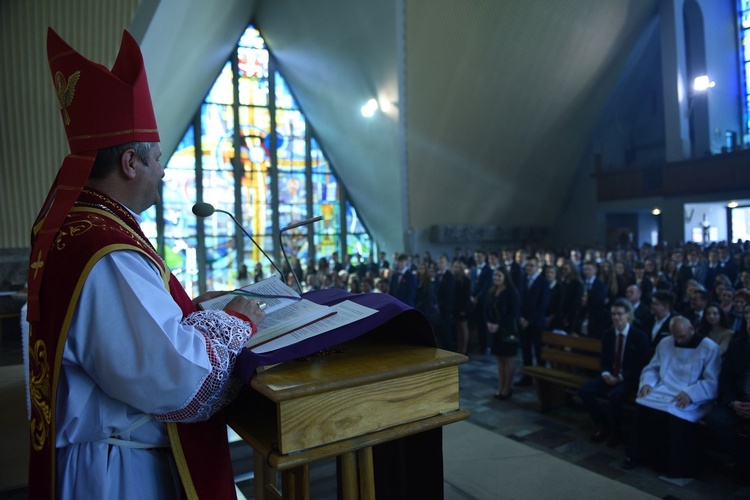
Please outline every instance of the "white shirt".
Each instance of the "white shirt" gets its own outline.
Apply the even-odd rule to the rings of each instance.
[[[64,348],[57,401],[56,424],[58,498],[131,498],[146,499],[179,498],[181,491],[180,481],[170,452],[143,450],[108,444],[102,441],[112,436],[160,447],[169,447],[165,424],[153,418],[131,432],[124,432],[145,415],[162,414],[184,410],[187,405],[204,399],[198,392],[206,381],[212,385],[201,412],[214,412],[227,402],[219,392],[231,390],[227,374],[233,367],[234,357],[227,352],[240,350],[249,337],[247,324],[217,311],[190,314],[200,324],[205,318],[216,321],[210,328],[204,324],[186,325],[181,310],[168,293],[158,271],[153,264],[137,252],[119,251],[107,255],[94,265],[84,284]],[[211,342],[215,356],[221,366],[212,366],[207,353],[206,342]],[[220,338],[221,330],[231,338],[229,347]],[[228,331],[233,324],[236,331]]]
[[[669,314],[668,314],[663,318],[659,319],[656,315],[655,318],[655,323],[651,333],[651,337],[652,341],[656,337],[662,326],[665,321],[669,318]]]

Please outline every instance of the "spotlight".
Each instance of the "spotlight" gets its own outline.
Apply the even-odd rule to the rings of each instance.
[[[714,87],[716,82],[710,80],[707,75],[701,75],[703,76],[696,77],[694,81],[694,90],[702,92]]]
[[[361,107],[362,116],[367,117],[367,118],[372,117],[379,106],[377,100],[371,98],[366,104]]]

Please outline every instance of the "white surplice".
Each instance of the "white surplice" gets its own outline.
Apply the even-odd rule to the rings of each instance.
[[[162,421],[191,421],[204,420],[227,403],[237,389],[237,381],[229,378],[236,354],[245,344],[251,333],[249,324],[220,311],[193,313],[183,321],[181,309],[170,296],[156,266],[142,255],[133,251],[118,251],[106,255],[94,266],[86,280],[71,323],[63,355],[57,399],[57,485],[59,498],[135,498],[139,500],[180,498],[179,478],[171,454],[165,425]],[[104,442],[112,437],[152,449],[140,449]],[[147,415],[155,416],[135,429],[127,431]],[[213,366],[207,351],[207,341],[211,346]]]
[[[718,378],[720,370],[721,354],[718,344],[707,338],[703,338],[695,348],[680,347],[675,344],[674,337],[668,336],[659,343],[651,360],[641,373],[639,389],[647,384],[653,391],[647,396],[637,398],[636,403],[666,412],[687,421],[696,422],[704,417],[711,410],[718,391]],[[684,408],[678,408],[673,398],[681,392],[685,392],[692,401]]]

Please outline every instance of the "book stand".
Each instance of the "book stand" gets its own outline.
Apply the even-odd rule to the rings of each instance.
[[[245,391],[228,409],[229,424],[254,450],[255,498],[309,499],[309,465],[318,460],[339,456],[343,499],[375,499],[372,446],[433,429],[468,418],[469,412],[459,408],[459,365],[467,361],[466,356],[432,347],[395,344],[362,337],[338,346],[333,354],[311,357],[302,361],[291,361],[262,370],[251,381],[252,390]],[[281,492],[276,486],[276,472],[281,472]]]

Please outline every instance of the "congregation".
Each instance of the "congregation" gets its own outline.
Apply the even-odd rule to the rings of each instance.
[[[698,432],[701,423],[732,458],[737,481],[750,476],[750,455],[745,441],[737,439],[737,430],[746,428],[750,420],[750,242],[699,244],[691,242],[673,246],[644,244],[639,248],[590,249],[506,248],[491,251],[456,248],[452,257],[442,253],[435,261],[428,250],[421,255],[392,254],[392,266],[382,251],[377,259],[351,255],[340,261],[337,254],[311,262],[304,271],[297,259],[283,270],[290,284],[294,283],[294,272],[305,290],[338,287],[354,293],[388,293],[425,314],[433,326],[438,346],[462,353],[493,354],[498,360],[498,389],[494,397],[501,400],[511,398],[514,388],[533,385],[526,375],[515,380],[515,359],[520,348],[523,366],[545,364],[541,357],[543,331],[602,340],[601,370],[577,391],[596,428],[590,440],[613,446],[627,444],[626,469],[649,464],[671,478],[696,477],[700,460]],[[623,432],[623,404],[635,401],[635,410],[628,440]],[[608,413],[599,407],[601,397],[607,400]],[[262,271],[256,269],[255,279],[262,278]]]

